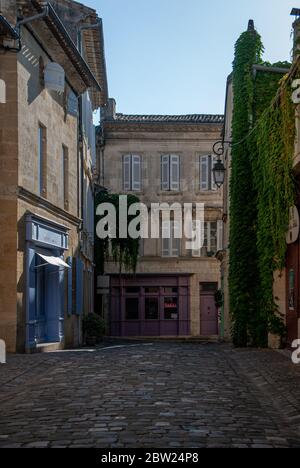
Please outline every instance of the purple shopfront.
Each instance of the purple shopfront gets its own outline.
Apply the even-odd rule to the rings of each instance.
[[[111,283],[110,332],[111,336],[135,337],[140,336],[146,337],[165,336],[190,336],[190,275],[144,275],[121,275],[111,275]]]

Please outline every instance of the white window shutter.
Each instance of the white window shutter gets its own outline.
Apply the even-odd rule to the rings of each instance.
[[[218,157],[214,155],[212,156],[211,157],[211,166],[210,170],[211,176],[211,190],[216,191],[217,189],[217,187],[214,180],[214,175],[212,169],[213,171],[214,166],[218,159]]]
[[[209,157],[207,156],[201,156],[200,159],[200,189],[201,191],[205,191],[209,190]]]
[[[201,248],[199,249],[193,249],[192,252],[192,257],[201,257]],[[194,221],[193,219],[192,223],[193,227],[193,231],[195,231],[197,226],[195,219]]]
[[[171,176],[171,181],[170,186],[172,191],[179,191],[180,189],[180,156],[176,155],[171,155],[170,157],[171,171],[170,170]]]
[[[180,247],[181,245],[180,238],[178,238],[178,236],[183,233],[180,233],[180,223],[179,223],[175,221],[171,223],[171,249],[172,247],[171,255],[174,257],[179,257],[180,255]]]
[[[140,191],[141,189],[141,157],[137,155],[133,155],[132,158],[132,190],[135,191]]]
[[[170,233],[171,235],[173,234],[169,231],[173,228],[168,224],[170,223],[165,221],[163,222],[162,223],[162,256],[165,257],[169,257],[171,254],[171,240]]]
[[[131,189],[131,155],[124,155],[123,158],[123,190],[126,191],[130,191]]]
[[[205,223],[207,224],[207,252],[211,252],[211,223],[209,222]]]
[[[223,249],[223,222],[222,220],[218,220],[217,225],[217,250],[219,251]]]
[[[162,190],[164,191],[168,191],[170,188],[170,159],[169,155],[163,155],[161,158],[161,176]]]

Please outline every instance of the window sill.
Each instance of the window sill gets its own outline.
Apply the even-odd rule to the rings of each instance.
[[[169,190],[171,191],[158,191],[157,194],[158,196],[163,195],[167,195],[171,196],[169,195],[176,196],[183,196],[184,192],[182,191],[173,191]]]
[[[144,195],[144,192],[142,191],[122,191],[118,194],[121,195],[133,195],[140,196]]]
[[[202,196],[206,195],[211,196],[220,195],[220,196],[222,195],[221,190],[214,190],[216,191],[210,190],[206,190],[208,191],[197,191],[196,194],[197,196],[201,195]]]

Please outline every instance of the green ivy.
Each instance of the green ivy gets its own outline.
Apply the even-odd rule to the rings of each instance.
[[[285,236],[288,224],[290,206],[294,203],[294,187],[292,175],[292,161],[295,130],[295,119],[289,90],[282,81],[280,98],[273,101],[279,86],[279,75],[260,71],[255,74],[253,70],[253,64],[272,66],[262,61],[263,46],[259,34],[255,31],[247,31],[241,35],[236,44],[233,68],[233,85],[234,99],[232,129],[232,168],[230,186],[230,260],[229,273],[230,307],[232,318],[232,333],[233,341],[236,346],[267,346],[269,331],[283,335],[284,327],[273,298],[273,276],[275,271],[283,266],[286,251]],[[272,65],[289,69],[289,64],[285,62]]]
[[[110,203],[116,208],[116,220],[117,238],[113,239],[100,239],[95,234],[95,252],[96,270],[99,275],[104,273],[105,262],[109,260],[111,254],[112,255],[114,262],[118,264],[120,274],[124,269],[127,271],[136,271],[139,253],[139,247],[140,239],[133,239],[129,236],[125,239],[118,238],[119,228],[119,194],[110,194],[105,192],[101,192],[95,196],[95,208],[102,203]],[[130,194],[127,197],[127,211],[132,204],[139,203],[139,198]],[[128,215],[128,226],[135,217]],[[99,221],[100,217],[95,215],[96,223]]]

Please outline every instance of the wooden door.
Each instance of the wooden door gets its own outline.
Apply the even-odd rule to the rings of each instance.
[[[200,295],[200,332],[202,336],[218,335],[218,311],[215,303],[215,299],[214,294],[204,293]]]

